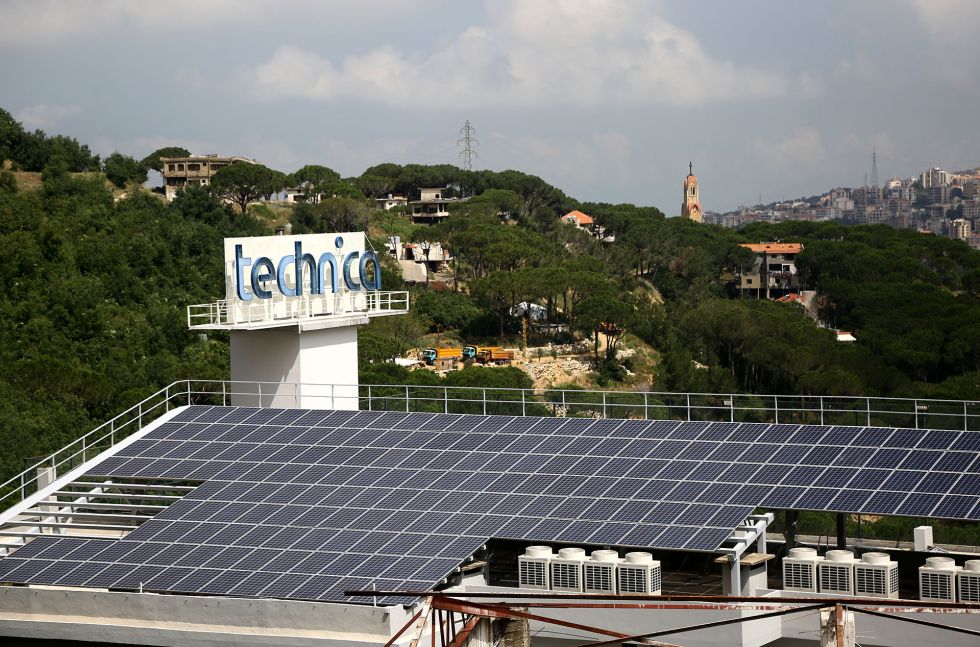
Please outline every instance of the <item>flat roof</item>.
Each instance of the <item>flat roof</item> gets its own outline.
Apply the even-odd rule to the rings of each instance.
[[[760,243],[756,244],[750,243],[744,243],[740,245],[745,247],[758,254],[764,253],[775,254],[800,253],[804,247],[799,243]]]
[[[0,561],[0,582],[344,602],[344,589],[415,590],[432,588],[491,538],[551,543],[714,552],[757,507],[980,520],[980,432],[783,424],[491,416],[452,414],[192,406],[183,408],[114,454],[106,453],[86,470],[86,478],[127,482],[140,479],[198,481],[202,484],[121,539],[86,539],[55,535],[39,536]],[[405,599],[389,598],[383,604],[406,603]]]

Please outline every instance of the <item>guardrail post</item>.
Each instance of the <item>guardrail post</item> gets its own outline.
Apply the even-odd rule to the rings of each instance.
[[[731,394],[729,394],[730,421],[730,422],[734,423],[734,396]]]
[[[522,416],[526,416],[526,411],[525,394],[525,390],[521,389],[522,411]]]
[[[227,397],[226,393],[227,383],[224,381],[222,381],[222,406],[227,406]]]
[[[170,385],[168,384],[165,388],[165,412],[169,412],[169,404],[170,396],[169,391]]]
[[[444,398],[443,396],[444,404],[444,413],[448,413],[448,387],[444,387]]]
[[[690,393],[686,393],[686,398],[687,421],[691,421],[691,412],[690,397]]]
[[[867,426],[871,427],[871,417],[870,398],[868,397],[866,398],[867,420]]]
[[[820,419],[820,424],[824,426],[824,405],[823,396],[819,397]]]
[[[774,399],[774,418],[775,424],[779,424],[779,409],[778,402],[779,396],[775,394]]]
[[[919,408],[917,399],[913,401],[914,419],[915,429],[919,429]]]
[[[964,400],[963,405],[964,430],[965,431],[969,431],[968,423],[967,402]]]
[[[483,415],[487,415],[487,393],[486,388],[482,388],[482,393]]]
[[[258,382],[257,384],[258,388],[258,406],[260,409],[263,405],[262,382]]]
[[[369,407],[368,408],[369,411],[373,411],[372,385],[368,384],[370,385],[367,385],[368,389],[367,395],[368,403]]]
[[[606,395],[607,395],[605,391],[603,391],[602,394],[602,415],[603,419],[608,417],[607,412]]]
[[[142,417],[143,413],[142,412],[142,401],[137,405],[138,407],[138,424],[139,428],[143,427]]]
[[[406,384],[405,389],[405,412],[408,413],[409,411],[409,388]]]
[[[648,394],[644,392],[644,418],[645,420],[649,419],[649,413]]]

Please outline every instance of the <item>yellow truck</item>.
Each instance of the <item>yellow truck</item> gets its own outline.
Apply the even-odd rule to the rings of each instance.
[[[456,359],[458,360],[463,358],[463,351],[459,348],[427,348],[422,353],[422,358],[429,366],[435,363],[437,359]]]

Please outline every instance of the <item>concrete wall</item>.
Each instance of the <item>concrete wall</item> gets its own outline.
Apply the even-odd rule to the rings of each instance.
[[[0,636],[167,646],[254,645],[329,645],[333,647],[359,647],[383,645],[409,618],[403,607],[381,607],[272,600],[253,600],[215,597],[122,593],[92,590],[22,587],[0,587]],[[400,644],[408,644],[407,636]]]
[[[259,385],[251,386],[236,384],[231,404],[240,406],[291,407],[356,410],[358,406],[357,394],[358,374],[357,347],[357,326],[351,325],[309,330],[294,325],[263,329],[231,331],[231,377],[232,381],[261,382],[261,398]],[[340,387],[318,386],[316,385],[345,385]]]

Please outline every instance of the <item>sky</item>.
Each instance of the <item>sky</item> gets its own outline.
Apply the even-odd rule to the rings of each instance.
[[[0,0],[0,104],[27,127],[73,136],[103,155],[117,151],[140,158],[162,146],[181,145],[198,154],[244,155],[288,173],[306,164],[324,164],[349,177],[381,162],[460,164],[459,132],[467,119],[476,130],[474,169],[515,169],[540,176],[578,200],[653,205],[670,215],[678,214],[689,160],[701,182],[703,209],[716,211],[823,192],[831,187],[861,185],[877,149],[879,177],[910,176],[937,165],[953,171],[980,166],[980,3],[975,0],[702,0],[684,3],[655,0],[277,0],[156,0]]]

